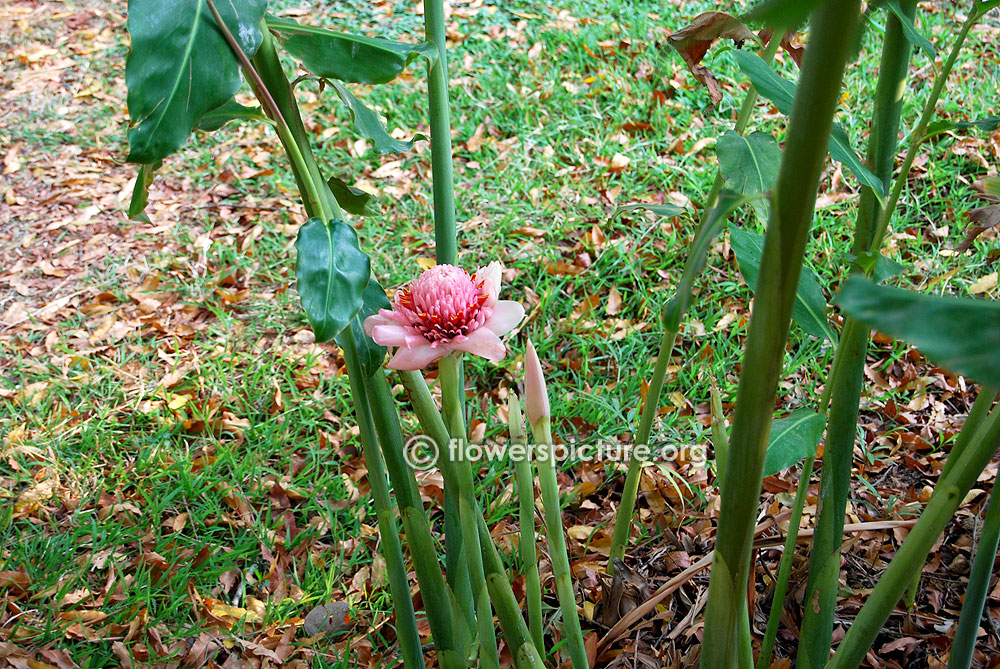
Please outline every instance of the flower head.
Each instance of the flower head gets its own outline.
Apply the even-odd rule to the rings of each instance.
[[[397,292],[391,310],[384,309],[364,320],[364,331],[382,346],[400,347],[387,365],[392,369],[405,370],[420,369],[454,351],[468,352],[494,361],[503,359],[507,351],[498,337],[515,328],[524,317],[524,309],[518,302],[498,300],[502,268],[498,262],[493,262],[470,275],[464,270],[451,265],[437,265],[425,271],[415,280]]]
[[[537,353],[529,338],[527,345],[525,360],[524,380],[525,410],[529,423],[534,430],[538,421],[551,417],[545,379]]]

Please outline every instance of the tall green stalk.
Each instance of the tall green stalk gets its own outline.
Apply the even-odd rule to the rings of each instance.
[[[445,19],[443,0],[423,0],[426,39],[436,47],[436,57],[430,63],[428,71],[429,116],[432,163],[436,256],[438,264],[455,264],[457,257],[457,238],[453,180],[453,171]]]
[[[507,645],[512,649],[522,648],[525,644],[533,645],[500,557],[481,512],[477,510],[478,531],[483,564],[491,599],[496,610]],[[401,380],[424,432],[442,449],[450,440],[449,432],[422,375],[415,371],[401,372]],[[458,486],[457,468],[446,458],[438,458],[446,485]]]
[[[435,230],[436,260],[438,264],[457,264],[457,233],[453,178],[453,157],[452,152],[445,16],[443,0],[423,0],[426,39],[434,45],[436,52],[428,67],[429,119],[432,167],[432,183]],[[444,493],[444,508],[447,578],[461,607],[470,612],[474,609],[468,562],[460,558],[464,553],[463,536],[457,499],[457,491],[446,486]]]
[[[838,343],[837,359],[839,363],[829,379],[831,404],[828,416],[826,446],[824,450],[818,519],[811,552],[801,637],[798,652],[798,666],[821,668],[829,658],[839,582],[843,528],[849,493],[858,415],[869,336],[868,329],[848,316]],[[867,152],[868,167],[885,184],[891,179],[905,85],[912,48],[899,19],[890,11],[888,15],[875,97],[874,114]],[[881,213],[878,195],[871,188],[863,187],[854,234],[853,251],[857,256],[868,251]],[[916,0],[909,0],[900,6],[911,22],[916,10]]]
[[[423,655],[411,598],[409,594],[408,574],[403,559],[395,517],[389,495],[384,462],[376,444],[375,429],[366,391],[362,382],[364,375],[356,356],[348,356],[347,361],[349,369],[349,378],[368,474],[368,478],[375,504],[380,534],[383,544],[383,552],[387,563],[394,610],[396,615],[397,631],[406,669],[416,669],[424,666]],[[353,346],[352,340],[347,346]]]
[[[808,456],[803,463],[785,543],[780,563],[765,634],[755,669],[767,669],[770,665],[786,594],[806,496],[815,459],[815,456]]]
[[[310,217],[319,216],[325,221],[343,218],[338,204],[323,181],[307,140],[291,87],[282,69],[266,26],[262,26],[263,42],[253,61],[249,60],[223,22],[213,2],[209,0],[208,5],[221,31],[239,59],[243,70],[266,112],[274,121],[281,142],[290,160],[292,170],[301,191],[305,208]],[[400,544],[385,479],[385,473],[375,437],[373,420],[366,396],[366,383],[351,337],[346,337],[345,353],[363,448],[371,477],[371,485],[388,568],[397,626],[404,662],[407,667],[417,667],[423,664],[421,647]],[[454,661],[448,649],[448,628],[440,620],[436,626],[443,637],[442,665],[457,669],[460,665]]]
[[[565,635],[573,669],[589,669],[576,603],[563,528],[552,436],[549,417],[545,416],[532,425],[532,433],[537,444],[544,451],[545,457],[538,460],[538,475],[542,494],[546,529],[546,536],[557,594],[562,614]]]
[[[462,357],[458,352],[444,357],[439,364],[439,377],[441,383],[444,413],[451,438],[447,454],[441,454],[454,462],[457,472],[459,489],[457,501],[468,570],[470,587],[475,607],[475,618],[479,643],[479,667],[499,669],[499,657],[489,593],[486,584],[477,523],[477,505],[474,492],[474,479],[472,465],[465,453],[467,444],[466,427],[460,396],[463,392],[461,376]],[[456,453],[452,453],[451,445],[457,446]]]
[[[983,519],[983,526],[979,543],[977,547],[964,600],[949,659],[948,669],[967,669],[971,666],[980,622],[1000,542],[1000,505],[995,484]]]
[[[935,493],[863,606],[827,667],[831,669],[851,669],[860,665],[885,622],[912,580],[912,569],[924,563],[930,550],[972,486],[1000,448],[1000,410],[993,410],[976,432],[948,475],[939,480]]]
[[[853,35],[858,24],[860,0],[829,0],[818,7],[813,16],[810,44],[806,51],[790,121],[784,155],[774,193],[772,209],[765,242],[737,397],[727,470],[741,475],[727,477],[723,483],[721,506],[707,608],[701,664],[705,669],[726,669],[737,666],[740,634],[739,598],[746,598],[754,524],[758,508],[761,478],[778,382],[781,374],[792,309],[815,204],[819,179],[826,157],[826,146],[839,97],[840,85],[853,40],[844,36]]]
[[[657,358],[640,416],[640,420],[633,444],[648,446],[653,422],[659,407],[666,372],[680,326],[681,313],[676,322],[663,322],[664,331],[661,337]],[[607,566],[608,573],[612,572],[615,559],[623,558],[630,535],[641,470],[644,462],[634,454],[630,459],[623,488],[622,495],[616,515],[612,541]],[[736,120],[734,130],[740,134],[744,132],[751,117],[758,97],[757,88],[750,86]],[[698,229],[704,226],[723,186],[722,172],[717,172],[715,179],[706,197]],[[780,39],[774,38],[769,42],[762,55],[765,62],[771,62],[779,46]]]
[[[544,648],[541,589],[537,561],[537,552],[535,526],[535,506],[534,479],[531,454],[527,452],[527,442],[519,399],[511,392],[508,403],[508,422],[511,443],[525,447],[523,457],[515,459],[515,471],[518,502],[519,532],[519,551],[524,570],[526,605],[531,635],[536,647],[540,649]]]

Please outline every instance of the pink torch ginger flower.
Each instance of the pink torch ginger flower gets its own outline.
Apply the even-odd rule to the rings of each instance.
[[[523,307],[515,301],[498,300],[502,269],[500,263],[492,262],[471,276],[464,270],[451,265],[437,265],[425,271],[415,280],[397,292],[391,310],[384,309],[364,320],[364,331],[380,345],[399,348],[388,364],[388,368],[400,370],[419,370],[455,351],[468,352],[497,362],[505,357],[506,350],[499,336],[507,333],[520,323],[525,313]]]

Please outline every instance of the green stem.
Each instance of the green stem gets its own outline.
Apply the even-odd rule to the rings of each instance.
[[[820,5],[813,15],[810,45],[806,51],[791,117],[763,252],[752,318],[747,338],[732,430],[727,470],[741,475],[727,477],[724,482],[706,615],[701,666],[710,669],[726,669],[737,666],[741,625],[739,599],[746,597],[753,532],[758,506],[761,480],[777,386],[781,374],[792,309],[813,214],[820,174],[826,159],[826,143],[830,133],[845,66],[854,40],[844,37],[854,34],[860,14],[860,0],[830,0]]]
[[[788,532],[781,559],[766,630],[756,665],[756,669],[767,669],[770,665],[786,594],[805,501],[815,459],[814,455],[808,457],[803,463],[791,516],[789,520]]]
[[[527,442],[520,405],[520,400],[512,393],[508,405],[508,420],[511,443],[524,447],[523,456],[515,459],[515,469],[518,503],[520,555],[524,570],[525,580],[526,605],[532,641],[537,648],[544,648],[541,589],[537,560],[537,551],[535,527],[535,506],[534,477],[531,457],[527,450]]]
[[[935,493],[858,614],[829,664],[827,669],[850,669],[860,665],[878,634],[912,579],[912,572],[924,563],[930,550],[972,486],[1000,447],[1000,410],[994,410],[979,428],[945,480],[940,480]]]
[[[263,43],[255,57],[256,67],[249,60],[223,22],[212,0],[207,2],[223,35],[240,60],[242,68],[266,112],[274,121],[281,142],[291,162],[292,169],[303,196],[303,203],[310,217],[319,215],[324,221],[343,217],[339,206],[319,176],[319,171],[310,149],[292,92],[273,47],[266,25],[262,25]],[[387,562],[400,642],[406,667],[423,666],[422,653],[398,534],[392,514],[382,457],[378,454],[374,423],[368,397],[369,384],[365,380],[351,337],[345,337],[344,351],[361,436]],[[439,614],[429,614],[435,638],[441,634],[442,666],[458,668],[461,664],[454,662],[450,652],[448,618]],[[428,580],[425,569],[418,568],[418,580],[423,590]],[[442,582],[439,594],[443,593],[443,581],[436,563],[430,574]],[[402,512],[404,528],[410,524]],[[434,591],[433,582],[426,589]],[[385,380],[380,371],[377,376]],[[430,539],[429,527],[426,538]]]
[[[635,435],[634,444],[648,446],[653,421],[659,408],[664,379],[678,331],[678,327],[665,324],[659,347],[657,359],[642,408],[638,430]],[[612,573],[615,559],[623,559],[630,536],[635,504],[643,461],[633,455],[629,461],[621,499],[615,515],[614,531],[607,566],[608,573]],[[758,96],[756,88],[751,86],[744,100],[735,123],[735,131],[741,134],[745,131],[754,110]],[[709,214],[724,184],[721,172],[717,172],[715,179],[706,198],[698,228],[705,225]],[[768,44],[763,53],[764,62],[770,62],[779,47],[780,40],[776,36]]]
[[[375,504],[380,534],[383,541],[383,552],[388,568],[390,585],[404,665],[407,669],[424,667],[423,654],[409,588],[407,572],[403,559],[398,530],[389,494],[384,463],[378,448],[374,425],[360,366],[356,357],[349,358],[349,378],[368,474],[368,479]]]
[[[477,511],[478,531],[484,571],[488,577],[491,573],[499,577],[497,584],[491,586],[488,579],[487,584],[508,647],[512,649],[520,648],[526,643],[531,644],[531,638],[523,619],[503,564],[481,512]],[[401,373],[401,380],[407,392],[415,413],[426,435],[439,445],[448,443],[450,438],[445,422],[435,403],[425,380],[419,372],[410,371]],[[456,467],[446,458],[439,458],[442,476],[446,484],[458,488]],[[502,589],[503,593],[494,593],[496,587]],[[440,453],[444,447],[439,446]]]
[[[570,569],[563,527],[552,436],[549,417],[542,417],[531,428],[537,446],[541,447],[545,457],[538,460],[538,473],[543,501],[547,541],[556,589],[564,624],[564,631],[573,669],[590,669],[584,645]]]
[[[477,525],[477,505],[475,497],[472,464],[466,456],[466,428],[462,406],[461,397],[464,392],[461,373],[462,354],[451,354],[439,361],[439,376],[441,384],[444,415],[449,425],[450,440],[447,458],[451,460],[455,454],[458,477],[458,507],[469,577],[468,581],[471,595],[475,606],[475,618],[480,646],[480,667],[499,669],[499,657],[489,593],[486,584]],[[457,446],[457,453],[452,453],[451,445]]]
[[[971,665],[980,623],[1000,540],[1000,507],[994,486],[986,511],[979,543],[977,547],[963,604],[949,659],[948,669],[968,669]]]
[[[460,649],[451,618],[452,605],[440,568],[428,520],[420,498],[416,480],[404,457],[404,444],[394,400],[383,372],[379,370],[368,382],[365,389],[385,458],[392,487],[396,494],[409,547],[437,649],[446,656],[452,653],[460,660]],[[343,342],[349,370],[355,365],[360,374],[360,366],[352,337],[344,337]]]
[[[436,58],[430,63],[428,73],[429,117],[432,163],[436,256],[438,264],[455,264],[457,259],[457,239],[453,181],[453,173],[446,40],[445,16],[443,0],[423,0],[426,38],[437,48]]]
[[[944,88],[950,73],[960,53],[962,47],[972,27],[981,16],[978,7],[978,3],[974,1],[973,6],[956,39],[949,54],[935,80],[916,127],[912,130],[910,144],[892,190],[879,218],[870,249],[878,253],[902,191],[908,180],[908,176],[920,147],[926,138],[926,131],[935,113],[936,105]]]
[[[947,476],[953,468],[978,428],[989,413],[997,396],[996,389],[982,387],[949,453],[944,467],[939,475],[939,479]]]

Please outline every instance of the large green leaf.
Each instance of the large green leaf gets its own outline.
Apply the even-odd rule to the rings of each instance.
[[[1000,377],[1000,303],[981,299],[937,296],[916,293],[897,288],[881,286],[861,277],[853,276],[848,279],[833,302],[857,320],[883,333],[909,342],[929,358],[951,371],[994,386]]]
[[[775,138],[770,134],[758,131],[745,136],[733,131],[727,131],[718,139],[717,150],[720,170],[729,188],[738,193],[749,195],[769,192],[775,184],[781,159],[781,151]],[[769,215],[770,207],[769,197],[752,200],[751,205],[761,222],[766,223]]]
[[[784,418],[772,421],[765,461],[763,476],[770,476],[790,467],[807,457],[815,454],[825,428],[826,417],[809,409],[801,409]]]
[[[422,135],[418,134],[408,141],[398,140],[389,135],[385,124],[377,113],[366,106],[344,86],[338,82],[332,82],[335,89],[345,104],[347,104],[350,110],[355,129],[363,136],[373,140],[376,151],[382,154],[391,153],[402,153],[412,149],[414,142],[420,139],[427,139]]]
[[[222,105],[202,115],[194,129],[211,132],[217,130],[230,121],[263,121],[269,123],[273,123],[262,111],[260,107],[248,107],[237,103],[233,98]]]
[[[368,256],[360,250],[356,233],[352,227],[343,221],[332,221],[327,224],[316,217],[306,222],[300,229],[296,243],[297,256],[296,275],[300,297],[318,342],[328,341],[338,335],[351,321],[362,307],[362,296],[370,277],[370,262]]]
[[[391,81],[419,55],[430,57],[436,55],[436,48],[430,43],[410,44],[383,39],[347,34],[307,25],[302,25],[293,20],[268,15],[266,19],[268,28],[292,56],[301,61],[306,70],[317,76],[354,83],[379,84]]]
[[[806,332],[814,336],[836,341],[836,336],[829,324],[826,314],[826,301],[816,275],[810,268],[803,266],[799,279],[792,315],[793,320]],[[749,287],[755,291],[757,284],[763,251],[765,236],[730,226],[730,241],[741,271]]]
[[[162,165],[162,161],[157,161],[150,164],[143,164],[139,168],[128,211],[129,220],[140,221],[148,223],[151,221],[145,213],[145,208],[148,203],[148,189],[152,182],[154,173]]]
[[[226,103],[239,89],[241,81],[239,63],[216,25],[205,0],[128,0],[128,28],[131,39],[131,50],[126,63],[127,102],[132,125],[129,131],[129,162],[148,164],[161,160],[180,147],[205,113]],[[228,0],[217,5],[223,20],[247,55],[255,53],[263,38],[259,26],[265,12],[266,0]]]
[[[686,263],[674,297],[666,303],[663,313],[664,328],[678,330],[681,319],[691,304],[694,283],[706,264],[708,251],[713,241],[721,231],[730,215],[739,207],[763,195],[746,196],[727,190],[722,190],[715,204],[699,227],[689,248]]]
[[[361,216],[367,216],[376,215],[380,213],[375,203],[378,199],[366,191],[350,186],[342,180],[336,177],[330,177],[327,183],[330,189],[341,208],[350,213]]]
[[[363,305],[358,313],[350,322],[350,326],[341,332],[335,339],[343,346],[343,337],[352,336],[366,377],[370,378],[381,368],[387,349],[375,343],[373,339],[365,334],[363,327],[364,320],[369,316],[375,314],[381,309],[390,309],[391,305],[382,287],[372,276],[363,292]]]
[[[779,75],[764,61],[757,55],[744,51],[735,51],[734,55],[740,68],[749,78],[760,94],[772,102],[781,113],[789,115],[792,111],[796,88],[795,84],[786,80]],[[882,181],[867,168],[851,147],[849,138],[843,127],[835,123],[832,128],[828,147],[832,158],[840,162],[852,172],[862,183],[870,188],[881,198],[886,195],[886,188]]]
[[[933,44],[916,29],[913,19],[905,14],[898,0],[885,0],[886,7],[896,16],[900,23],[907,40],[925,52],[929,58],[934,59],[936,52]]]

